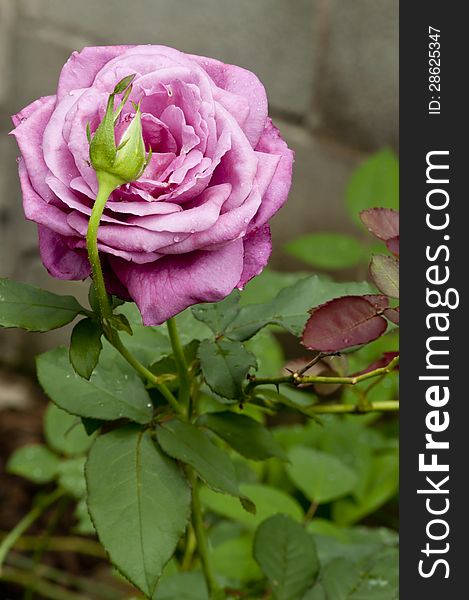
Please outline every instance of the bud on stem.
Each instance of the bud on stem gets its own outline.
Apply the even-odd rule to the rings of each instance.
[[[99,255],[97,239],[99,224],[107,201],[112,192],[122,185],[136,180],[141,176],[151,157],[151,151],[146,155],[142,131],[140,106],[134,104],[135,114],[130,124],[124,133],[118,147],[116,144],[115,127],[121,113],[132,91],[132,81],[136,75],[129,75],[120,81],[115,87],[108,99],[105,116],[92,137],[89,125],[87,125],[87,135],[90,145],[90,164],[96,172],[98,183],[98,192],[90,218],[86,237],[88,254],[98,301],[101,319],[109,319],[112,315],[112,310],[106,290]],[[114,110],[115,96],[122,93],[124,94],[116,110]]]

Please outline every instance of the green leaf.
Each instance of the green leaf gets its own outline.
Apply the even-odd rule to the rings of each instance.
[[[163,455],[148,431],[143,431],[131,425],[98,437],[90,452],[86,467],[89,510],[98,535],[113,563],[125,576],[145,594],[151,598],[164,567],[174,552],[176,545],[186,526],[190,504],[190,489],[176,463]]]
[[[256,532],[253,550],[254,556],[270,583],[274,596],[278,600],[300,600],[317,577],[320,567],[313,538],[301,525],[284,515],[277,515],[268,519],[261,524]]]
[[[44,418],[44,433],[47,444],[54,450],[59,453],[71,456],[84,453],[89,449],[94,439],[88,435],[80,419],[70,414],[59,408],[55,404],[50,403],[46,410]]]
[[[232,321],[239,311],[240,292],[236,290],[221,302],[201,304],[197,305],[192,308],[192,313],[196,319],[206,324],[211,329],[214,334],[219,335],[223,333],[228,325]]]
[[[15,451],[8,461],[6,468],[8,472],[25,478],[38,484],[48,483],[55,478],[60,461],[58,457],[45,446],[38,444],[34,444],[22,447]]]
[[[363,489],[361,490],[360,499],[356,501],[345,499],[335,503],[333,507],[333,516],[335,521],[342,525],[347,525],[358,521],[367,515],[372,513],[396,495],[399,483],[399,478],[398,457],[397,452],[391,452],[375,457],[370,463]]]
[[[235,468],[228,454],[213,444],[205,432],[191,424],[174,419],[161,424],[157,427],[156,434],[158,442],[165,453],[174,458],[192,466],[206,483],[213,489],[236,497],[240,496]]]
[[[236,400],[242,398],[242,386],[245,381],[250,368],[256,366],[256,361],[254,355],[247,351],[241,343],[228,340],[219,340],[217,341],[205,340],[200,343],[198,353],[202,371],[206,382],[213,391],[223,397]]]
[[[286,244],[285,249],[288,254],[303,261],[311,266],[323,269],[341,269],[353,267],[360,263],[366,256],[363,244],[358,240],[350,235],[335,233],[315,233],[298,237]]]
[[[89,515],[86,500],[85,498],[82,498],[77,504],[73,514],[77,522],[72,531],[79,534],[84,535],[91,535],[95,536],[96,532],[93,524]]]
[[[76,457],[70,459],[61,461],[58,467],[58,480],[59,486],[67,491],[72,496],[78,499],[83,498],[86,493],[86,486],[84,469],[86,457]]]
[[[131,336],[133,335],[133,331],[129,321],[127,317],[123,314],[114,314],[107,318],[110,325],[118,331],[122,331],[126,333]]]
[[[192,572],[181,572],[168,576],[165,575],[158,586],[155,594],[152,600],[209,600],[209,598],[204,577],[201,571],[194,571]]]
[[[162,356],[170,352],[171,348],[168,338],[154,327],[149,327],[138,325],[133,325],[133,334],[123,336],[123,341],[125,345],[133,355],[145,365],[149,365],[155,362]]]
[[[342,558],[337,559],[328,564],[323,571],[321,580],[328,599],[339,600],[396,600],[398,596],[398,553],[396,549],[388,548],[358,563],[354,563]]]
[[[307,591],[305,595],[303,596],[302,600],[329,600],[326,595],[326,593],[321,583],[316,583],[313,588]]]
[[[348,184],[346,192],[346,202],[349,213],[354,222],[361,225],[359,213],[363,210],[375,207],[391,208],[398,210],[399,206],[399,166],[397,158],[391,150],[385,149],[372,156],[363,163],[359,167],[353,174]]]
[[[1,278],[0,283],[0,327],[18,327],[31,331],[44,332],[61,327],[71,322],[76,316],[84,311],[82,307],[73,296],[62,296],[25,284]]]
[[[70,361],[77,374],[86,379],[89,380],[95,368],[98,363],[100,354],[102,350],[101,335],[102,337],[102,330],[98,323],[88,318],[80,321],[76,324],[72,332],[70,350]]]
[[[228,540],[217,546],[212,551],[212,558],[214,569],[217,573],[233,581],[241,583],[262,579],[262,574],[252,556],[252,539],[248,536],[244,536]]]
[[[264,304],[254,304],[243,307],[235,318],[226,329],[225,335],[231,339],[243,341],[248,339],[268,324],[278,325],[298,336],[302,333],[307,319],[309,310],[334,298],[345,295],[357,295],[373,293],[373,289],[367,282],[355,283],[338,283],[313,275],[299,281],[287,288],[282,289],[274,299]]]
[[[173,354],[165,356],[150,366],[151,372],[158,376],[171,375],[171,373],[174,377],[173,381],[167,379],[166,384],[171,389],[176,389],[179,384],[178,378],[179,374],[179,369]],[[183,348],[186,363],[189,369],[194,369],[194,364],[197,360],[197,356],[199,341],[197,340],[191,340],[193,341]]]
[[[286,468],[289,476],[295,485],[312,501],[319,504],[327,502],[345,495],[352,491],[357,481],[355,473],[335,456],[310,448],[299,446],[291,448],[288,454],[291,462]]]
[[[252,304],[259,304],[269,302],[283,289],[293,285],[311,274],[307,272],[280,272],[265,268],[261,274],[248,282],[241,295],[240,302],[241,306]]]
[[[323,566],[328,563],[338,558],[345,558],[352,562],[357,562],[377,553],[387,547],[398,547],[398,536],[396,532],[385,528],[367,528],[363,527],[345,528],[338,527],[330,521],[314,518],[308,525],[307,530],[314,535],[320,561]]]
[[[239,453],[247,458],[255,460],[264,460],[274,456],[283,460],[288,460],[286,454],[267,428],[260,423],[246,416],[229,411],[222,412],[207,413],[198,418],[198,424],[209,429],[215,433],[225,441],[234,449]]]
[[[281,490],[262,484],[240,484],[239,488],[242,493],[253,501],[256,506],[256,514],[252,514],[245,511],[235,499],[229,496],[219,494],[207,488],[202,488],[201,493],[201,499],[207,508],[216,513],[240,523],[252,529],[258,526],[262,521],[271,516],[280,513],[288,515],[296,521],[301,522],[304,516],[303,511],[297,501]]]
[[[99,363],[89,381],[84,379],[77,375],[70,364],[67,349],[60,347],[41,355],[37,359],[37,371],[39,382],[48,396],[61,408],[72,414],[84,417],[106,420],[115,420],[121,418],[127,418],[143,424],[151,420],[153,411],[152,404],[143,383],[133,370],[110,346],[106,344]]]
[[[146,365],[150,365],[156,361],[162,356],[171,352],[171,345],[165,327],[161,327],[143,326],[140,312],[134,303],[129,302],[119,306],[119,316],[124,316],[130,324],[132,331],[132,335],[123,335],[123,341],[125,345],[140,361]]]
[[[393,298],[399,298],[399,261],[394,257],[379,254],[372,257],[370,265],[370,273],[373,280],[378,289],[383,293]]]
[[[193,314],[191,309],[187,309],[175,316],[176,325],[178,329],[182,345],[187,345],[194,339],[201,341],[213,337],[211,330],[206,324],[196,319]],[[162,326],[163,331],[167,335],[167,330],[166,326]]]
[[[245,347],[255,356],[258,364],[257,371],[266,377],[271,377],[278,376],[286,362],[282,345],[274,334],[266,328],[245,343]]]

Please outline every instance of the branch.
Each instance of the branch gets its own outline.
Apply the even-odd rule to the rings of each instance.
[[[296,386],[304,384],[313,384],[317,383],[328,384],[342,384],[355,385],[363,381],[390,373],[399,362],[399,356],[395,356],[385,367],[381,367],[363,374],[354,376],[339,376],[335,377],[321,376],[301,376],[296,372],[289,375],[266,378],[259,378],[255,376],[250,376],[248,384],[245,389],[245,393],[249,394],[256,386],[272,384],[274,385],[285,384],[290,384]]]

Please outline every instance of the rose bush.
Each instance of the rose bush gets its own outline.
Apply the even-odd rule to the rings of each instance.
[[[43,264],[55,278],[81,280],[90,274],[85,241],[89,217],[97,191],[96,173],[89,163],[88,123],[92,134],[103,118],[109,94],[121,79],[135,73],[132,91],[115,127],[117,139],[136,115],[135,103],[140,103],[144,143],[154,153],[141,178],[116,190],[108,201],[97,236],[108,292],[136,301],[146,325],[159,324],[194,303],[219,301],[263,270],[271,252],[269,220],[285,202],[290,187],[293,155],[267,114],[267,101],[264,87],[252,72],[205,57],[188,55],[164,46],[120,46],[88,48],[73,54],[61,72],[56,95],[38,99],[14,116],[14,135],[22,152],[19,168],[26,217],[38,224],[40,248]]]

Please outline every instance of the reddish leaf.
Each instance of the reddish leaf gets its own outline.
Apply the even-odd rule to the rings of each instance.
[[[385,310],[384,311],[384,315],[392,322],[397,325],[399,325],[399,318],[400,314],[399,311],[399,307],[395,307],[397,308],[389,308]]]
[[[387,296],[383,295],[379,295],[363,295],[362,297],[373,305],[377,311],[383,311],[389,307],[389,301]]]
[[[390,239],[386,241],[386,245],[389,251],[395,255],[395,256],[399,256],[399,236]]]
[[[370,265],[370,274],[377,288],[384,294],[393,298],[399,298],[399,263],[397,259],[391,256],[379,255],[373,255]]]
[[[399,235],[399,212],[386,208],[371,208],[360,213],[361,220],[371,233],[380,239],[386,241]]]
[[[337,298],[315,309],[308,321],[303,334],[303,344],[310,349],[326,352],[332,352],[370,342],[383,334],[387,327],[387,322],[383,317],[378,315],[379,310],[369,301],[361,296],[347,296]]]
[[[393,351],[384,352],[381,358],[375,361],[366,368],[358,372],[353,374],[353,376],[358,376],[375,370],[379,368],[383,368],[387,366],[395,357],[399,355],[399,352]],[[396,365],[393,370],[399,370],[399,365]]]

